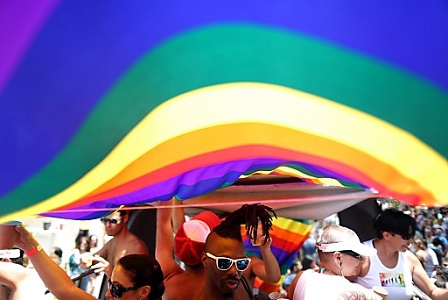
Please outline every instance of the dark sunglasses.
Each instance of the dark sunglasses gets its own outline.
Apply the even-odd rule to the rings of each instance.
[[[135,290],[136,290],[141,287],[139,286],[133,286],[126,288],[119,284],[116,284],[112,283],[109,279],[108,284],[108,288],[112,296],[116,298],[121,298],[124,292]]]
[[[233,264],[235,264],[236,269],[241,272],[247,269],[251,261],[251,259],[249,258],[233,259],[225,257],[217,257],[207,252],[206,255],[210,258],[214,259],[216,261],[216,265],[218,269],[222,271],[226,271],[230,269]]]
[[[109,222],[109,223],[114,225],[118,224],[118,222],[122,219],[120,218],[100,218],[101,222],[105,225]]]
[[[342,250],[344,251],[339,251],[340,253],[348,255],[353,257],[359,260],[360,258],[361,260],[362,256],[356,252],[355,252],[351,250]]]
[[[413,238],[414,234],[414,233],[401,234],[399,233],[392,233],[393,235],[397,235],[401,236],[403,240],[408,240],[412,238]]]

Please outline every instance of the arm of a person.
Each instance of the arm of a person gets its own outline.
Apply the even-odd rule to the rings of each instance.
[[[277,260],[271,250],[272,239],[269,239],[265,245],[260,245],[260,250],[262,257],[262,261],[258,258],[254,258],[252,262],[251,261],[252,269],[251,267],[253,273],[262,280],[269,283],[276,283],[280,280],[281,274],[279,265]]]
[[[156,239],[155,256],[161,267],[164,273],[164,277],[167,278],[171,277],[175,272],[179,271],[180,268],[175,261],[173,255],[173,231],[171,223],[172,213],[172,208],[158,208],[157,212],[156,229]]]
[[[61,268],[42,250],[28,256],[35,269],[46,286],[57,299],[64,300],[91,300],[96,299],[76,286],[62,268]],[[15,244],[26,252],[36,248],[39,244],[26,229],[21,226],[17,226],[16,229],[20,234],[19,238]]]
[[[173,233],[176,233],[183,224],[185,221],[185,215],[184,210],[182,206],[182,202],[177,200],[174,197],[171,201],[172,205],[173,203],[172,216],[172,227]]]
[[[410,251],[406,251],[406,259],[411,271],[412,277],[413,282],[427,295],[432,299],[435,300],[448,299],[448,289],[442,289],[437,287],[432,281],[427,274],[425,270],[416,256]]]
[[[13,287],[15,288],[16,283],[22,280],[26,275],[26,269],[23,267],[19,265],[9,262],[0,261],[0,283],[9,287]]]
[[[288,299],[294,299],[294,294],[297,283],[299,279],[303,273],[305,271],[300,271],[295,277],[292,282],[287,291]]]

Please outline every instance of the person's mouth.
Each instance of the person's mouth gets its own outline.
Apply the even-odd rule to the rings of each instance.
[[[231,290],[235,290],[238,286],[239,282],[238,280],[230,279],[224,281],[227,288],[227,289]]]

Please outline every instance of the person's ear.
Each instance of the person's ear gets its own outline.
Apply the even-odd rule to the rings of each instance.
[[[388,239],[392,237],[391,233],[390,233],[386,231],[385,230],[382,234],[384,239],[388,240]]]
[[[201,259],[202,263],[204,267],[207,265],[208,258],[205,252],[202,252]]]
[[[147,285],[148,286],[144,286],[141,288],[140,295],[140,299],[147,299],[151,291],[151,287]]]
[[[342,265],[341,254],[340,252],[334,252],[333,254],[333,258],[335,263],[337,266],[341,266]]]
[[[122,218],[124,223],[127,223],[129,218],[129,214],[127,212]]]

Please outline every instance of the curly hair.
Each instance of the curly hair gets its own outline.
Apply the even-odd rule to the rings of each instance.
[[[262,229],[262,235],[264,235],[264,239],[263,244],[265,244],[270,237],[269,232],[272,228],[272,221],[273,217],[277,218],[275,211],[270,207],[260,204],[246,204],[229,214],[223,222],[214,229],[214,230],[219,236],[233,238],[242,241],[240,226],[244,223],[246,231],[246,235],[251,238],[257,237],[258,233],[258,224],[261,223]]]
[[[126,272],[130,275],[131,280],[135,286],[144,286],[149,285],[151,288],[149,299],[154,300],[161,300],[164,292],[165,288],[163,281],[164,276],[160,265],[155,258],[150,255],[136,254],[130,254],[124,256],[120,258],[117,264],[121,265]]]

